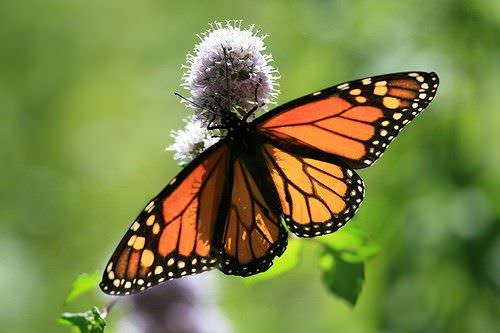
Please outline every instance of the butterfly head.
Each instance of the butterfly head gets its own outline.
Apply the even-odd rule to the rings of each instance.
[[[249,131],[249,127],[247,124],[246,120],[240,118],[236,113],[232,112],[223,112],[221,119],[221,125],[227,132],[227,136],[230,140],[234,140],[239,137],[244,133]]]

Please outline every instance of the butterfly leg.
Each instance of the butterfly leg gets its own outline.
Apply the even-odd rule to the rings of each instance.
[[[216,118],[213,114],[209,121],[209,124],[207,125],[207,129],[210,130],[224,129],[224,127],[219,125],[213,125],[213,122],[214,124]]]
[[[255,105],[251,110],[247,112],[243,118],[243,121],[246,121],[252,114],[265,105],[265,103],[259,104],[258,101],[258,89],[261,85],[262,80],[263,79],[259,78],[259,81],[255,88],[255,93],[254,91],[255,97]]]

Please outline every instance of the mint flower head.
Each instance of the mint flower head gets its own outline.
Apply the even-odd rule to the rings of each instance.
[[[193,52],[187,55],[187,64],[182,67],[186,69],[182,84],[190,93],[190,98],[183,100],[187,106],[195,109],[193,115],[187,118],[185,128],[170,132],[175,142],[166,149],[174,152],[174,158],[181,166],[188,163],[202,152],[219,140],[223,131],[213,131],[206,128],[210,125],[220,125],[221,115],[226,112],[235,112],[241,117],[257,108],[266,111],[266,106],[274,102],[278,94],[278,71],[270,64],[273,60],[271,54],[265,53],[264,37],[252,26],[242,29],[242,21],[228,21],[224,23],[216,22],[211,24],[209,29],[197,37],[201,40],[195,47]]]
[[[243,30],[241,21],[228,21],[224,23],[216,22],[210,25],[210,29],[198,36],[200,41],[195,47],[194,51],[187,56],[186,72],[183,78],[183,86],[189,90],[194,104],[198,105],[197,114],[202,116],[201,118],[210,119],[210,115],[201,108],[213,110],[219,113],[234,109],[242,116],[257,105],[262,108],[274,101],[278,93],[277,85],[278,71],[270,64],[273,60],[272,55],[265,52],[264,40],[267,36],[260,36],[258,31],[252,25]]]

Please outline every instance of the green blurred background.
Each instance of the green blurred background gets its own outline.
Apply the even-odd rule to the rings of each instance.
[[[319,276],[317,244],[306,242],[300,266],[286,275],[248,287],[239,279],[212,272],[217,277],[219,305],[235,332],[492,332],[500,326],[500,148],[500,114],[497,101],[500,82],[500,2],[495,0],[459,1],[204,1],[6,1],[0,1],[0,138],[2,142],[0,233],[0,321],[4,332],[67,332],[66,328],[57,326],[56,318],[64,310],[83,310],[105,301],[98,291],[65,308],[62,303],[74,278],[80,273],[102,269],[112,250],[143,204],[180,169],[163,149],[171,143],[170,130],[182,126],[182,119],[189,114],[172,92],[180,90],[181,65],[197,40],[195,34],[204,31],[212,20],[241,19],[270,35],[266,42],[282,77],[280,103],[330,85],[370,75],[409,70],[437,71],[442,82],[434,102],[399,138],[376,166],[360,172],[366,182],[367,196],[354,222],[382,246],[380,254],[367,265],[367,282],[355,309],[328,293]],[[111,331],[116,331],[114,324],[127,313],[123,306],[111,314]]]

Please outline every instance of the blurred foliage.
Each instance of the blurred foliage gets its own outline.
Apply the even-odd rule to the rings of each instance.
[[[344,299],[354,306],[357,301],[365,279],[364,262],[349,262],[345,260],[335,251],[330,248],[327,248],[322,255],[319,262],[323,273],[323,280],[328,289],[334,294]]]
[[[322,272],[323,281],[329,290],[335,295],[347,300],[350,304],[355,305],[361,292],[365,277],[365,262],[375,256],[379,251],[379,247],[372,241],[367,238],[363,231],[358,228],[350,227],[346,227],[329,236],[318,238],[317,242],[323,245],[323,249],[319,262]]]
[[[84,313],[66,313],[62,314],[59,320],[60,323],[66,326],[72,327],[75,332],[82,333],[103,333],[106,325],[105,321],[102,317],[97,307],[93,307],[92,309]]]
[[[349,225],[339,230],[333,234],[315,239],[318,242],[324,245],[325,252],[333,252],[344,261],[354,263],[362,263],[374,257],[380,250],[378,245],[365,234],[366,233],[356,226]]]
[[[346,227],[333,234],[312,240],[323,247],[319,263],[322,270],[323,281],[332,294],[347,300],[350,304],[355,305],[361,291],[363,283],[365,278],[364,267],[365,262],[375,256],[379,252],[379,247],[372,241],[368,240],[363,231],[355,227]],[[293,238],[289,240],[286,251],[280,258],[275,260],[273,266],[266,272],[251,276],[244,279],[244,284],[251,285],[259,281],[265,281],[279,276],[289,271],[300,263],[302,244],[311,240]]]
[[[66,304],[71,302],[81,295],[97,287],[100,280],[101,276],[99,272],[95,272],[91,274],[84,273],[78,276],[73,283],[70,291],[65,301]]]
[[[91,310],[84,312],[77,312],[73,313],[67,312],[63,313],[59,318],[59,324],[70,327],[73,332],[80,333],[103,333],[106,326],[106,322],[101,313],[97,307],[92,307]],[[98,284],[101,276],[99,272],[95,272],[91,274],[85,273],[79,275],[73,282],[70,291],[65,300],[65,304],[71,303],[84,294],[98,288]],[[106,315],[108,311],[106,308]]]
[[[405,130],[377,164],[362,172],[368,194],[352,224],[359,225],[379,244],[382,252],[365,266],[366,282],[355,308],[329,295],[319,278],[322,268],[318,266],[317,243],[303,241],[302,260],[292,272],[247,287],[240,278],[218,275],[221,304],[235,332],[448,332],[493,332],[500,326],[500,176],[500,114],[498,110],[500,2],[488,0],[396,1],[343,1],[311,0],[176,2],[154,0],[136,1],[6,1],[0,1],[0,80],[2,163],[0,226],[1,255],[0,282],[0,322],[12,332],[65,332],[66,328],[55,325],[54,320],[62,310],[62,302],[74,277],[83,271],[100,270],[135,214],[179,169],[163,149],[170,143],[169,130],[180,127],[187,112],[172,93],[180,88],[181,64],[196,41],[196,36],[212,20],[242,18],[271,36],[266,40],[282,76],[280,103],[337,83],[371,75],[407,70],[437,71],[442,83],[431,106]],[[104,302],[100,293],[82,295],[81,302],[87,307]],[[119,310],[111,318],[110,328],[119,316]]]

